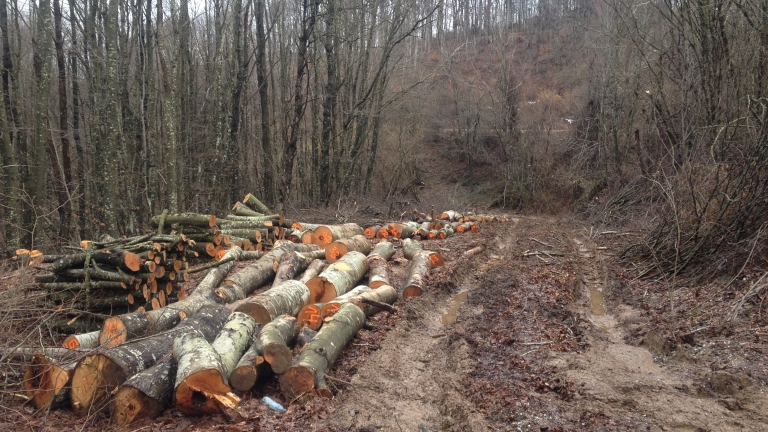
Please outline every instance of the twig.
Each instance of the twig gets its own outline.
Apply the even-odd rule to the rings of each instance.
[[[520,344],[522,345],[545,345],[555,343],[552,341],[543,341],[541,342],[524,342]]]
[[[394,307],[388,304],[376,301],[370,299],[362,298],[361,303],[367,304],[383,310],[385,310],[391,313],[393,313],[397,311],[398,310]]]
[[[529,239],[535,242],[550,248],[554,246],[552,246],[546,243],[531,237]]]
[[[347,381],[336,378],[333,377],[329,375],[325,375],[324,377],[325,379],[329,379],[333,381],[339,382],[350,386],[355,386],[353,384]]]

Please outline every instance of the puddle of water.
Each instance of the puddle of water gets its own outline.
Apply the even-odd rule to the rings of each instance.
[[[466,302],[468,295],[468,291],[464,291],[466,292],[461,292],[452,298],[448,307],[442,316],[441,319],[442,324],[445,325],[451,324],[455,322],[457,318],[457,312],[460,307]]]
[[[605,311],[605,307],[603,301],[603,295],[601,291],[594,287],[590,287],[590,297],[592,308],[592,313],[595,315],[604,315]]]

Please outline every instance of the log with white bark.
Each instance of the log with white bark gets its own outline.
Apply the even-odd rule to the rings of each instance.
[[[298,335],[299,328],[296,317],[283,315],[264,326],[259,335],[260,342],[264,359],[270,366],[273,372],[277,374],[282,374],[291,366],[292,360],[292,353],[289,347]]]
[[[278,285],[287,280],[294,279],[297,275],[305,270],[314,259],[311,255],[307,255],[296,252],[291,252],[291,253],[283,255],[276,270],[276,274],[272,285]]]
[[[394,254],[394,246],[389,242],[380,242],[375,246],[373,250],[366,259],[369,267],[368,274],[369,286],[374,289],[384,285],[390,285],[389,274],[388,261]]]
[[[259,337],[260,330],[255,330],[251,341],[251,345],[241,358],[231,373],[229,379],[230,386],[236,390],[244,393],[253,387],[260,376],[265,373],[266,364],[262,355],[262,346]]]
[[[350,299],[361,295],[373,289],[365,285],[360,285],[351,290],[343,295],[323,304],[320,310],[321,319],[324,320],[326,317],[331,316],[345,303]]]
[[[178,324],[182,317],[192,317],[202,306],[216,304],[219,300],[214,291],[243,253],[242,249],[238,247],[232,247],[222,259],[225,263],[210,270],[206,276],[189,296],[182,300],[148,312],[136,312],[108,318],[103,324],[99,338],[99,343],[109,346],[115,346],[128,340],[154,334],[169,329]]]
[[[364,235],[363,228],[353,222],[340,225],[324,225],[319,227],[314,230],[314,243],[324,248],[333,242],[340,239],[353,237],[356,235]]]
[[[373,246],[369,240],[363,235],[358,235],[351,237],[337,240],[325,247],[325,259],[330,265],[351,251],[355,251],[368,255],[371,251]]]
[[[50,357],[43,354],[35,354],[25,371],[23,384],[25,392],[33,406],[38,409],[48,408],[55,409],[69,404],[70,382],[76,363],[84,354],[75,351],[71,351],[66,355],[55,357]]]
[[[283,255],[294,251],[302,253],[318,250],[318,246],[307,244],[297,244],[287,241],[279,241],[271,251],[266,254],[260,259],[236,273],[231,277],[225,280],[223,285],[216,290],[216,294],[226,303],[230,303],[236,301],[244,299],[259,287],[272,280],[275,275],[275,263],[279,263]]]
[[[318,276],[328,265],[324,260],[320,259],[314,259],[310,264],[307,269],[303,272],[301,276],[298,280],[306,284],[309,280]]]
[[[130,377],[152,366],[170,350],[176,337],[193,329],[201,333],[211,340],[216,337],[231,312],[224,306],[212,305],[203,307],[191,318],[186,319],[171,330],[102,350],[87,356],[77,363],[72,379],[71,404],[76,413],[81,414],[98,411],[105,406],[109,398],[109,393]]]
[[[167,355],[151,367],[140,372],[130,378],[120,386],[108,405],[112,422],[119,426],[127,425],[138,419],[147,418],[154,418],[161,414],[165,408],[170,407],[177,363],[171,355]]]
[[[313,330],[318,330],[322,326],[324,315],[321,313],[326,306],[343,299],[355,296],[372,289],[367,286],[358,286],[343,295],[338,297],[335,299],[325,303],[318,303],[310,304],[303,306],[297,315],[298,322],[301,327],[307,327]]]
[[[339,260],[328,266],[319,276],[308,281],[307,284],[311,293],[310,301],[317,303],[324,303],[344,294],[355,286],[358,281],[365,275],[368,269],[368,263],[365,256],[361,253],[352,251],[348,253]]]
[[[418,253],[423,251],[423,244],[419,241],[411,239],[407,239],[403,241],[403,254],[405,258],[409,260],[413,260]],[[436,268],[441,266],[445,263],[441,253],[436,251],[427,251],[430,257],[432,264],[432,268]]]
[[[74,349],[92,349],[97,347],[100,345],[99,340],[100,330],[82,334],[70,335],[64,340],[63,345],[65,348]]]
[[[255,211],[264,214],[270,214],[272,213],[269,208],[265,205],[253,195],[249,193],[245,197],[242,202]]]
[[[141,268],[142,262],[140,257],[134,253],[119,249],[101,249],[90,252],[90,261],[97,262],[119,268],[125,271],[134,272],[138,272]],[[58,273],[71,268],[84,266],[88,253],[76,253],[78,254],[66,255],[58,259],[51,264],[51,268],[54,273]]]
[[[412,297],[416,297],[422,295],[426,287],[425,280],[432,268],[432,263],[430,251],[420,251],[412,258],[408,273],[408,277],[405,283],[403,294],[403,299],[407,299]]]
[[[281,391],[287,400],[292,400],[317,388],[324,387],[325,375],[342,350],[362,327],[366,320],[364,312],[358,307],[351,303],[347,303],[331,318],[324,325],[318,333],[304,348],[295,365],[282,375],[280,381]]]
[[[302,282],[294,280],[288,280],[264,292],[246,299],[238,304],[235,311],[246,313],[259,323],[265,325],[281,315],[288,315],[295,316],[304,305],[308,304],[310,296],[310,289]]]

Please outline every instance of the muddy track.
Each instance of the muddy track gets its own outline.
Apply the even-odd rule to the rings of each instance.
[[[765,410],[768,400],[764,391],[744,377],[736,376],[725,372],[713,373],[708,365],[682,352],[670,358],[665,358],[659,350],[665,344],[652,330],[646,333],[642,346],[634,346],[624,342],[629,331],[653,326],[640,312],[614,300],[611,290],[618,288],[606,268],[604,254],[591,239],[583,236],[574,239],[582,284],[582,301],[574,304],[573,312],[581,318],[589,348],[579,357],[559,355],[552,362],[565,362],[563,378],[576,383],[578,391],[574,401],[578,405],[588,404],[591,409],[612,417],[635,417],[639,412],[644,419],[643,423],[651,430],[698,431],[765,431],[768,426]]]

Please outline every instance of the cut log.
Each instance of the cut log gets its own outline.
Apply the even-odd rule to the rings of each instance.
[[[403,254],[404,258],[409,259],[407,260],[412,260],[415,255],[419,252],[423,250],[423,244],[419,241],[411,239],[405,239],[402,244]]]
[[[235,215],[242,216],[262,216],[263,214],[256,211],[252,209],[245,204],[241,202],[236,202],[232,209]]]
[[[424,292],[425,286],[425,279],[432,267],[431,255],[430,251],[420,251],[412,258],[403,294],[403,299],[420,296]]]
[[[327,267],[327,263],[321,259],[314,259],[298,280],[306,284],[309,280],[317,276]]]
[[[299,328],[296,317],[283,315],[264,326],[261,331],[259,337],[262,349],[264,359],[270,366],[273,372],[277,374],[281,374],[288,370],[292,363],[292,353],[289,347],[298,335]]]
[[[383,241],[385,242],[379,242],[368,255],[368,257],[375,256],[381,257],[385,261],[389,261],[395,252],[394,245],[390,242]]]
[[[390,236],[389,232],[386,227],[381,227],[376,233],[376,238],[382,239],[386,239]]]
[[[135,282],[135,275],[131,275],[117,271],[109,271],[93,268],[87,269],[66,269],[58,273],[59,275],[82,280],[87,276],[92,280],[97,280],[121,282],[129,285]]]
[[[226,303],[230,303],[236,301],[244,299],[259,287],[273,279],[275,275],[275,270],[274,263],[279,262],[283,255],[295,251],[300,253],[313,251],[319,248],[314,245],[301,245],[285,241],[279,241],[271,251],[249,266],[242,269],[231,277],[225,280],[223,285],[216,290],[216,294]]]
[[[470,249],[466,251],[462,254],[462,257],[467,257],[479,254],[486,250],[486,246],[484,245],[480,245],[478,246]]]
[[[248,298],[244,301],[239,303],[235,310],[247,314],[260,324],[265,325],[281,315],[288,315],[295,316],[304,305],[308,304],[310,295],[309,289],[303,282],[292,280],[288,280],[262,293]]]
[[[347,300],[347,301],[355,304],[363,310],[366,316],[370,316],[382,310],[377,304],[384,305],[390,305],[394,304],[398,296],[397,292],[393,287],[386,285],[387,286],[382,286],[377,289],[364,292]]]
[[[257,212],[264,214],[270,214],[272,213],[270,209],[260,201],[253,195],[249,193],[243,200],[243,203],[249,207]]]
[[[188,415],[223,414],[230,416],[241,401],[231,390],[227,380],[228,376],[223,375],[224,369],[219,356],[205,338],[197,332],[188,332],[177,337],[173,346],[173,354],[177,362],[177,370],[174,389],[174,399],[176,408],[183,413]]]
[[[53,283],[40,283],[38,286],[49,291],[76,291],[81,290],[86,291],[86,286],[85,282],[55,282]],[[92,281],[87,284],[91,290],[123,290],[127,288],[126,284],[122,282],[102,281]]]
[[[34,407],[38,409],[48,408],[53,409],[69,405],[70,380],[78,358],[81,354],[72,352],[69,356],[54,359],[41,354],[35,354],[32,358],[30,365],[26,368],[24,376],[24,390]]]
[[[291,227],[296,229],[302,232],[307,231],[312,231],[316,229],[322,225],[309,223],[294,221],[291,226]]]
[[[279,216],[268,215],[261,217],[254,217],[243,220],[234,221],[230,220],[223,220],[219,221],[219,225],[224,229],[229,230],[241,230],[269,228],[278,226],[279,222]]]
[[[324,225],[319,227],[314,230],[314,244],[318,245],[324,248],[333,242],[340,239],[353,237],[356,235],[364,235],[363,229],[358,225],[354,223],[347,223],[340,225]]]
[[[63,345],[65,348],[74,349],[94,349],[100,345],[99,338],[100,330],[82,334],[70,335],[64,340]]]
[[[361,285],[354,288],[348,292],[330,301],[323,304],[321,308],[321,318],[323,321],[326,317],[331,316],[345,303],[350,299],[359,296],[364,293],[372,290],[369,286]]]
[[[293,279],[307,268],[314,259],[312,256],[308,256],[297,252],[292,252],[282,256],[272,285],[278,285],[287,280]]]
[[[96,412],[106,406],[110,392],[121,384],[128,378],[154,365],[156,361],[171,350],[175,337],[194,329],[212,340],[219,332],[231,311],[219,305],[202,307],[195,316],[185,320],[170,331],[129,342],[87,356],[77,364],[72,379],[71,403],[76,413],[81,414]]]
[[[368,285],[375,290],[381,286],[390,284],[388,262],[387,264],[388,258],[395,252],[390,242],[383,242],[379,244],[388,244],[392,249],[390,254],[388,250],[382,255],[372,253],[366,258],[369,270],[368,271]]]
[[[181,214],[171,214],[165,215],[164,222],[166,226],[175,224],[208,227],[213,227],[216,223],[216,215],[208,215],[192,213],[183,213]],[[154,216],[150,221],[153,227],[158,227],[161,220],[161,216]]]
[[[395,238],[403,239],[410,238],[418,227],[418,224],[410,222],[403,224],[397,223],[393,223],[389,224],[387,228],[390,234]]]
[[[368,269],[368,263],[365,256],[361,253],[352,251],[348,253],[339,260],[328,266],[318,277],[311,279],[306,283],[311,292],[310,301],[316,303],[323,303],[331,300],[345,293],[354,287],[357,282],[365,275]]]
[[[347,253],[351,251],[359,252],[366,255],[370,253],[372,249],[372,244],[364,235],[357,235],[353,237],[337,240],[328,245],[325,249],[325,259],[330,265],[342,257]]]
[[[109,404],[111,419],[118,427],[129,424],[136,420],[144,418],[154,418],[161,414],[165,408],[170,407],[177,362],[168,354],[166,357],[151,367],[131,377],[119,387]]]
[[[429,222],[424,222],[420,224],[419,228],[414,231],[413,236],[422,239],[427,239],[429,231],[433,228],[433,224]]]
[[[220,333],[210,345],[200,333],[189,333],[179,336],[174,344],[173,352],[178,364],[174,395],[177,409],[185,413],[195,415],[220,412],[231,417],[234,409],[239,402],[239,398],[231,393],[228,379],[252,339],[256,324],[250,316],[234,311]]]
[[[302,307],[297,315],[297,319],[300,327],[307,327],[317,331],[322,325],[322,318],[321,311],[324,303],[316,303],[314,304],[309,304]]]
[[[364,229],[364,233],[365,237],[371,239],[376,238],[376,236],[377,232],[381,229],[381,225],[373,225],[375,226],[370,226]]]
[[[287,400],[293,400],[301,395],[312,391],[317,387],[323,387],[325,375],[342,350],[362,327],[365,322],[365,315],[361,309],[354,304],[348,303],[343,306],[321,329],[315,337],[305,346],[296,364],[283,374],[280,380],[281,391]]]
[[[119,249],[102,249],[90,252],[90,259],[96,262],[109,265],[133,272],[137,272],[141,268],[142,262],[137,254]],[[78,267],[83,267],[86,261],[87,253],[77,253],[79,254],[66,255],[53,262],[51,266],[53,272],[58,273],[66,269]]]
[[[238,391],[245,392],[252,389],[259,377],[265,372],[265,362],[262,356],[262,348],[259,336],[260,331],[255,330],[249,349],[243,355],[229,377],[229,383],[231,387]]]
[[[440,219],[443,220],[452,221],[456,221],[462,217],[463,216],[459,213],[451,210],[444,212],[440,215]]]
[[[222,259],[225,263],[212,269],[198,285],[191,295],[182,300],[162,308],[157,309],[150,312],[136,312],[109,318],[103,324],[99,338],[99,343],[109,346],[115,346],[128,340],[154,334],[171,328],[180,322],[180,312],[189,317],[193,316],[202,306],[215,304],[219,300],[215,293],[215,289],[234,265],[235,261],[243,254],[242,248],[232,247]]]

